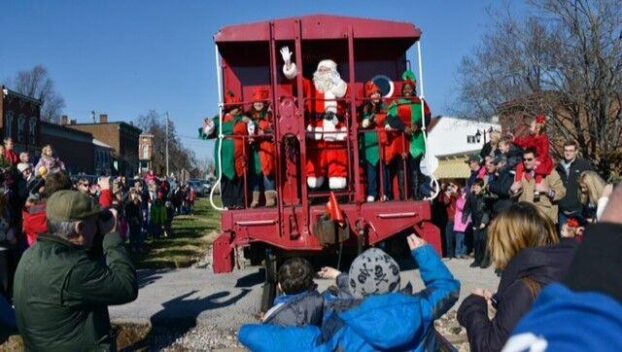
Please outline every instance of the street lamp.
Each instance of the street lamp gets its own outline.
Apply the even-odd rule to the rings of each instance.
[[[489,137],[493,130],[492,126],[488,129],[477,129],[475,134],[473,135],[468,135],[467,138],[467,142],[470,143],[475,143],[479,144],[482,140],[482,136],[483,137],[483,141],[485,145],[487,142],[487,137],[488,135]]]

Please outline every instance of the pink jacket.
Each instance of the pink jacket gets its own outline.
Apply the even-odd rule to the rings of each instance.
[[[470,223],[470,216],[464,224],[462,220],[463,213],[466,202],[466,191],[461,196],[456,203],[456,209],[454,217],[454,232],[460,232],[464,233],[468,227]]]

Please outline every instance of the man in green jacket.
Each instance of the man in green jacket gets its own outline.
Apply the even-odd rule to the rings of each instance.
[[[111,330],[107,305],[123,304],[135,300],[138,292],[136,272],[117,232],[113,232],[115,220],[113,214],[103,211],[88,196],[75,191],[64,190],[54,193],[47,201],[48,234],[39,236],[37,244],[25,252],[17,268],[14,286],[14,300],[18,329],[23,339],[26,350],[37,351],[116,351],[115,337]],[[105,258],[95,256],[91,250],[98,241],[97,236],[103,236],[103,251]]]

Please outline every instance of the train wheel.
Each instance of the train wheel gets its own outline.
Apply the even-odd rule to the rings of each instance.
[[[268,311],[272,307],[274,300],[276,296],[277,282],[277,260],[276,256],[271,249],[266,249],[266,256],[264,265],[265,271],[265,280],[262,288],[261,307],[261,312],[264,313]]]

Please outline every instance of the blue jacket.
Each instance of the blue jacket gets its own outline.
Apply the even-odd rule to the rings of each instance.
[[[340,318],[344,321],[344,327],[323,344],[321,331],[318,327],[312,326],[296,328],[288,328],[271,325],[246,325],[241,328],[239,338],[241,343],[253,351],[332,351],[336,350],[351,351],[375,351],[380,350],[421,351],[435,348],[436,343],[433,322],[448,310],[458,298],[460,284],[452,275],[441,261],[439,256],[430,245],[426,245],[412,252],[413,257],[419,265],[421,276],[426,286],[424,290],[414,295],[395,293],[368,297],[357,307],[339,314]]]
[[[552,284],[542,291],[532,310],[519,324],[506,344],[503,350],[509,352],[529,351],[531,347],[546,344],[548,351],[622,351],[622,303],[607,295],[597,292],[576,292],[572,291],[562,284]]]

